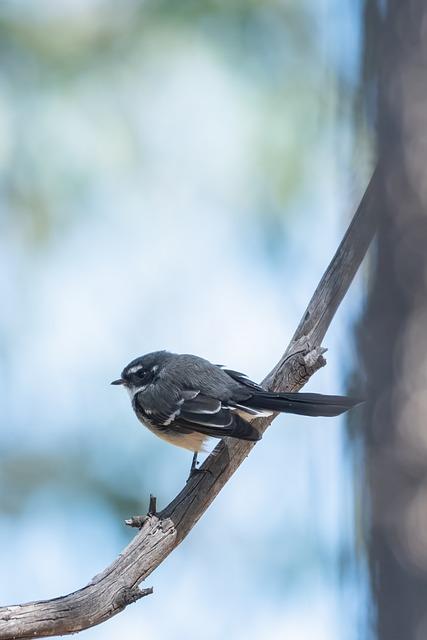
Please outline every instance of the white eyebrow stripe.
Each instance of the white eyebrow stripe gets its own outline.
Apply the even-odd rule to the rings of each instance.
[[[128,373],[132,374],[135,373],[143,368],[143,365],[141,364],[134,366],[128,370]]]
[[[141,364],[134,366],[128,370],[128,373],[132,374],[136,373],[145,367]],[[158,369],[158,365],[155,365],[149,369],[148,370],[148,371],[152,371],[155,374]]]

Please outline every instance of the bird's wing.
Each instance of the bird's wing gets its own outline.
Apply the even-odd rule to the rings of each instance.
[[[250,389],[258,391],[266,391],[260,385],[256,383],[249,379],[247,375],[243,373],[229,369],[226,367],[218,365],[219,367],[235,381],[241,384]]]
[[[150,421],[155,423],[161,430],[192,431],[219,438],[229,436],[249,440],[257,440],[261,438],[259,432],[238,414],[243,407],[236,404],[231,404],[206,395],[197,390],[182,390],[179,398],[170,399],[168,403],[163,400],[162,405],[158,402],[151,404],[144,397],[144,406],[139,406]]]

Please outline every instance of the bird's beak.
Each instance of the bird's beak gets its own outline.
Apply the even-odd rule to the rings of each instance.
[[[111,385],[121,385],[125,384],[125,380],[121,378],[118,379],[111,382]]]

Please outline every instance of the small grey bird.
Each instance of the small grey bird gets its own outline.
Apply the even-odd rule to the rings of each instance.
[[[120,378],[110,384],[125,386],[129,393],[133,408],[139,420],[156,435],[170,443],[194,451],[192,470],[194,472],[198,452],[203,450],[208,437],[222,438],[226,436],[249,441],[258,441],[262,436],[251,423],[253,419],[279,412],[313,416],[337,416],[360,402],[346,396],[335,396],[307,393],[276,393],[267,391],[241,373],[212,363],[200,357],[187,354],[175,354],[165,351],[158,351],[147,354],[132,361],[123,370]]]

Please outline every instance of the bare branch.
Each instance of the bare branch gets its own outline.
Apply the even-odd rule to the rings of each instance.
[[[103,622],[125,608],[129,604],[150,593],[151,589],[139,590],[138,585],[147,578],[183,539],[194,526],[231,476],[251,451],[255,443],[226,439],[218,444],[213,455],[209,456],[200,469],[207,471],[191,478],[183,489],[163,511],[156,514],[155,498],[150,499],[150,513],[146,516],[136,516],[125,523],[142,528],[115,561],[86,586],[75,592],[55,599],[0,608],[0,640],[7,640],[71,634]],[[299,390],[313,373],[326,364],[323,356],[324,350],[320,345],[338,307],[363,259],[376,229],[376,171],[345,236],[316,290],[288,348],[279,362],[262,383],[270,390]],[[257,426],[263,434],[275,416],[257,420]]]

